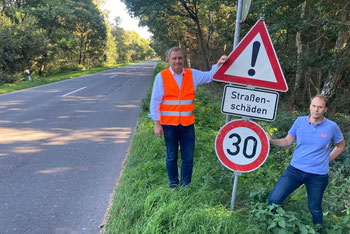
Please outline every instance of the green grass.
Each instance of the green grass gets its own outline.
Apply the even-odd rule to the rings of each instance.
[[[129,64],[119,64],[115,66],[109,66],[92,68],[87,70],[75,72],[66,72],[59,74],[46,77],[32,76],[32,81],[25,80],[24,78],[18,82],[10,84],[4,84],[0,85],[0,94],[3,94],[11,92],[29,88],[42,85],[59,81],[69,79],[76,78],[82,76],[99,72],[110,69],[128,65]]]
[[[300,189],[285,201],[285,211],[281,208],[277,210],[277,214],[271,213],[271,207],[267,207],[267,196],[272,189],[277,179],[290,162],[293,150],[293,146],[286,148],[271,148],[269,157],[263,166],[252,172],[244,174],[239,178],[235,209],[230,211],[230,202],[232,191],[233,173],[221,165],[216,156],[214,143],[217,132],[225,124],[225,117],[220,111],[221,99],[224,85],[215,83],[199,87],[197,91],[196,106],[196,146],[193,177],[191,185],[174,190],[169,189],[165,163],[165,151],[164,140],[156,137],[153,132],[153,121],[147,117],[149,110],[150,91],[148,95],[144,100],[138,124],[133,137],[128,157],[125,163],[125,167],[114,195],[114,200],[105,229],[105,233],[280,233],[315,233],[307,206],[305,187]],[[323,230],[327,233],[350,233],[350,209],[346,202],[350,202],[349,194],[350,182],[349,178],[350,166],[349,146],[340,158],[332,167],[330,174],[330,183],[326,191],[324,198],[325,221]],[[281,111],[274,122],[256,121],[266,130],[276,130],[275,135],[284,136],[291,126],[297,115]],[[154,75],[164,67],[163,63],[158,63]],[[350,134],[345,134],[347,140]]]

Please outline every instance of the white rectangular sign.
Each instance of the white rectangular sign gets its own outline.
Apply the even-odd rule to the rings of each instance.
[[[279,94],[276,92],[261,90],[249,89],[242,87],[226,85],[224,90],[222,106],[221,112],[225,114],[231,114],[240,116],[244,116],[253,118],[271,121],[275,120],[276,115],[277,111],[278,100]]]

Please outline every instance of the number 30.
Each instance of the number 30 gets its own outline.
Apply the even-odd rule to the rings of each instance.
[[[245,138],[243,146],[243,155],[247,158],[249,159],[254,157],[256,153],[257,145],[257,140],[255,137],[251,136]],[[236,141],[231,144],[235,147],[235,151],[233,152],[229,149],[227,149],[227,151],[230,155],[234,156],[238,154],[239,154],[240,150],[241,136],[236,133],[234,133],[229,136],[230,139],[235,138],[236,138]],[[248,154],[247,151],[247,147],[248,143],[251,139],[253,142],[253,148],[251,154]]]

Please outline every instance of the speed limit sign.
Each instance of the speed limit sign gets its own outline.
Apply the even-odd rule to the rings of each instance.
[[[215,145],[217,157],[225,167],[233,171],[242,172],[249,172],[255,170],[263,164],[267,158],[270,146],[269,141],[264,130],[259,125],[252,121],[239,120],[235,120],[228,123],[221,128],[216,137]]]

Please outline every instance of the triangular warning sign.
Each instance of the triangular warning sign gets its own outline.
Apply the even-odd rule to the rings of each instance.
[[[288,88],[276,54],[266,27],[264,21],[259,20],[251,29],[238,45],[235,50],[231,52],[226,63],[223,64],[214,75],[213,80],[246,85],[250,85],[258,87],[286,92]]]

